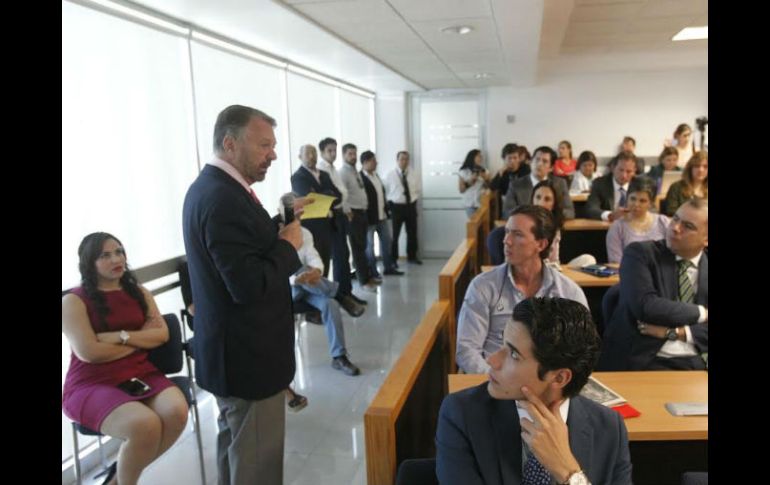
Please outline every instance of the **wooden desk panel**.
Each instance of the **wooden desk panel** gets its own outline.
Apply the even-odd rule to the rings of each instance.
[[[630,441],[667,441],[708,440],[708,416],[682,416],[678,417],[670,415],[664,406],[666,402],[708,402],[708,375],[706,371],[638,371],[636,372],[596,372],[592,375],[623,396],[631,406],[640,411],[640,417],[625,419]],[[486,382],[488,377],[484,374],[449,374],[448,379],[449,393],[454,392]]]
[[[589,194],[590,193],[582,193],[578,194],[571,194],[570,197],[573,202],[586,202],[588,198]]]
[[[605,221],[592,219],[585,219],[582,218],[578,219],[573,219],[565,221],[563,231],[574,231],[597,230],[607,231],[611,224],[609,221]]]

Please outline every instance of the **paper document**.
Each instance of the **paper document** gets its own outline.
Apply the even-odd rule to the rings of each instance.
[[[335,197],[327,195],[310,192],[304,198],[313,198],[313,202],[305,206],[303,215],[301,217],[303,220],[319,218],[326,218],[331,207],[335,200]]]

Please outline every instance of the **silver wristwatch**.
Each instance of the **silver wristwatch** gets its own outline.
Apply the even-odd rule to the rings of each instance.
[[[587,477],[583,471],[579,469],[579,471],[572,473],[569,477],[562,485],[591,485]]]
[[[130,334],[125,330],[121,330],[119,334],[119,336],[122,345],[126,345],[130,337]]]

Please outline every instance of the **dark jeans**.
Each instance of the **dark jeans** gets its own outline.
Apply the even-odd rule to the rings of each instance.
[[[402,224],[406,223],[407,247],[407,256],[409,260],[417,259],[417,251],[418,247],[417,238],[417,202],[415,201],[409,204],[398,204],[394,203],[391,207],[392,213],[393,235],[391,252],[394,262],[397,262],[399,255],[398,245]]]

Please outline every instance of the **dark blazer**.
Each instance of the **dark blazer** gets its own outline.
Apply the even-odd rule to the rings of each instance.
[[[696,348],[700,353],[708,351],[708,324],[697,324],[699,316],[698,304],[708,307],[708,256],[704,251],[698,266],[698,288],[694,304],[678,302],[678,275],[675,255],[666,247],[665,240],[630,243],[625,249],[620,270],[620,300],[606,328],[602,346],[602,352],[599,368],[603,370],[643,370],[647,368],[666,340],[641,335],[637,328],[638,321],[670,327],[689,325]]]
[[[592,184],[591,190],[586,203],[585,208],[586,215],[591,219],[601,220],[601,215],[604,210],[611,211],[614,209],[614,195],[613,174],[611,173],[596,179]]]
[[[196,380],[200,386],[218,396],[257,400],[272,396],[288,386],[295,374],[294,335],[291,293],[288,278],[302,266],[291,243],[278,238],[277,227],[263,207],[255,202],[239,183],[219,168],[207,164],[188,190],[183,207],[183,232],[195,310],[195,332],[194,347]]]
[[[514,400],[497,400],[490,396],[485,383],[475,387],[447,395],[441,406],[436,437],[437,458],[436,473],[441,485],[517,485],[522,483],[522,452],[521,431],[517,408]],[[627,432],[622,418],[617,412],[580,396],[571,398],[567,422],[571,450],[592,484],[631,484],[631,469]]]
[[[387,218],[390,218],[390,208],[385,199],[386,195],[386,189],[380,178],[382,185],[382,197],[378,202],[377,197],[377,193],[374,186],[362,169],[360,174],[363,181],[368,203],[367,208],[367,221],[369,225],[373,225],[379,223],[379,210],[378,205],[383,207]]]
[[[336,198],[332,206],[336,205],[342,199],[342,195],[332,181],[329,174],[323,170],[319,170],[320,174],[320,184],[315,178],[304,166],[300,166],[291,177],[292,192],[300,196],[304,196],[311,192],[332,196]],[[331,245],[331,235],[333,218],[301,220],[302,226],[310,230],[313,235],[315,240],[321,244]]]
[[[531,199],[534,186],[533,186],[531,177],[528,175],[512,180],[506,193],[503,202],[503,217],[507,219],[510,212],[516,207],[520,205],[529,205]],[[559,192],[562,200],[564,219],[575,219],[575,214],[574,205],[569,194],[568,188],[565,180],[550,173],[548,177]]]

